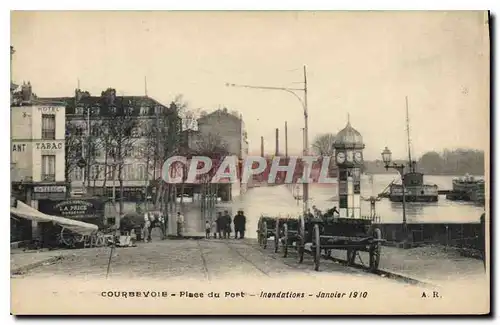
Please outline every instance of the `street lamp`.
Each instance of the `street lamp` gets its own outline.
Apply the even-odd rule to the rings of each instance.
[[[234,87],[254,89],[265,90],[275,90],[287,92],[293,95],[300,102],[303,109],[304,119],[304,156],[308,156],[309,154],[308,124],[308,116],[307,85],[307,77],[306,68],[304,65],[303,69],[304,79],[304,88],[296,88],[274,87],[262,86],[240,85],[232,83],[226,83],[226,87]],[[308,213],[309,185],[307,180],[303,184],[303,195],[304,211],[304,215]],[[295,92],[303,92],[303,99]],[[303,169],[308,171],[308,165]]]
[[[385,149],[381,152],[383,163],[384,161],[385,169],[387,170],[391,168],[397,170],[401,177],[402,185],[402,196],[403,218],[403,232],[406,233],[407,226],[406,213],[406,192],[404,176],[404,171],[405,165],[403,164],[398,164],[394,162],[393,161],[391,165],[392,157],[392,152],[387,148],[389,147],[385,147]]]

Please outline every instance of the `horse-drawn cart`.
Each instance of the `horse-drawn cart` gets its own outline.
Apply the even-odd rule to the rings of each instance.
[[[260,216],[258,223],[257,234],[258,242],[261,247],[265,249],[267,248],[267,242],[270,237],[274,237],[275,247],[275,252],[279,251],[278,250],[277,234],[279,230],[279,219],[265,216]]]
[[[379,228],[374,227],[369,219],[336,218],[336,219],[329,221],[314,219],[306,224],[306,243],[311,243],[311,252],[314,258],[315,266],[315,271],[319,270],[322,252],[329,258],[333,249],[346,251],[346,260],[348,265],[353,265],[358,252],[363,251],[369,253],[369,270],[373,272],[377,270],[380,262],[381,246],[384,241]]]
[[[288,257],[290,248],[294,248],[298,254],[298,263],[303,262],[305,252],[310,252],[314,259],[315,270],[319,271],[321,256],[330,257],[332,250],[346,250],[347,265],[353,265],[358,252],[369,252],[369,269],[373,272],[377,270],[380,262],[381,246],[383,241],[380,229],[376,228],[371,219],[339,218],[329,218],[325,215],[321,218],[305,218],[301,216],[297,218],[275,218],[262,216],[259,220],[258,227],[258,241],[261,248],[266,248],[268,239],[274,236],[274,248],[277,253],[281,247],[283,257]]]

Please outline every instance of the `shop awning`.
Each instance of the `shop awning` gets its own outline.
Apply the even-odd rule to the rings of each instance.
[[[11,207],[11,214],[25,219],[32,220],[39,222],[52,222],[61,226],[71,231],[81,235],[90,235],[98,230],[98,226],[93,224],[83,222],[61,217],[48,215],[41,212],[20,201],[17,201],[17,207]]]

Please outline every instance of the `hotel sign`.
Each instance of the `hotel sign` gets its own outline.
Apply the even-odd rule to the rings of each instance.
[[[49,107],[42,106],[44,107],[38,107],[38,110],[42,112],[43,113],[55,113],[59,112],[60,108],[61,107],[47,106]]]

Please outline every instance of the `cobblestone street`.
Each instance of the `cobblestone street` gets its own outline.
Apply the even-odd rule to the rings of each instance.
[[[110,248],[70,250],[59,252],[61,259],[12,276],[11,280],[13,307],[17,312],[44,313],[106,313],[130,314],[147,312],[193,314],[193,305],[188,303],[188,293],[206,295],[211,292],[219,292],[224,299],[192,299],[198,313],[212,313],[228,309],[233,313],[245,313],[251,310],[274,313],[291,309],[300,312],[304,300],[282,299],[267,299],[261,295],[266,292],[303,292],[310,301],[309,310],[330,311],[340,313],[357,313],[362,306],[370,306],[376,313],[415,312],[422,304],[440,311],[443,307],[453,311],[454,304],[421,299],[422,291],[430,295],[436,290],[445,297],[457,297],[461,304],[485,305],[486,282],[475,275],[463,283],[454,283],[455,287],[450,289],[434,285],[415,285],[403,279],[396,279],[373,274],[357,268],[347,267],[339,263],[322,259],[320,272],[314,271],[313,258],[306,253],[303,264],[297,263],[297,254],[291,250],[290,256],[286,259],[275,253],[271,241],[266,250],[261,249],[255,239],[235,240],[182,239],[139,243],[137,247],[115,249],[112,258],[109,279],[106,274]],[[169,299],[162,303],[147,304],[159,300],[129,299],[110,299],[104,295],[132,291],[168,293]],[[316,298],[321,292],[330,294],[343,293],[367,293],[371,299],[349,304],[350,299],[336,299],[334,304],[331,300]],[[456,295],[465,290],[472,285],[477,289],[465,295]],[[251,300],[238,300],[238,294],[242,294]],[[393,254],[392,263],[398,263],[397,254]],[[445,260],[442,267],[448,267],[451,262]],[[42,301],[38,298],[41,294],[47,298]],[[413,299],[414,303],[408,304],[408,299]]]
[[[121,248],[114,249],[110,270],[109,278],[121,278],[176,279],[209,280],[209,281],[228,278],[247,277],[277,278],[284,275],[305,274],[312,276],[317,276],[321,274],[314,271],[312,257],[306,255],[303,265],[299,264],[293,254],[288,259],[283,259],[280,254],[272,253],[273,248],[271,242],[266,252],[257,247],[256,241],[251,239],[239,240],[191,240],[178,240],[156,241],[149,243],[139,243],[137,247]],[[96,248],[66,251],[62,254],[64,258],[49,265],[42,265],[25,273],[21,277],[34,277],[38,278],[64,276],[93,279],[98,278],[105,278],[110,252],[110,248]],[[378,277],[362,271],[345,267],[336,263],[325,261],[321,267],[326,271],[333,271],[359,276]]]

